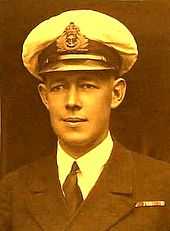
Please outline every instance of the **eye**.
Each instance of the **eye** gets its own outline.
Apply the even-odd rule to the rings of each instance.
[[[79,85],[81,86],[80,87],[84,89],[93,89],[97,88],[97,86],[93,84],[89,83],[83,83]]]
[[[53,91],[54,92],[63,90],[65,88],[64,84],[60,84],[52,86],[51,85],[50,91]]]

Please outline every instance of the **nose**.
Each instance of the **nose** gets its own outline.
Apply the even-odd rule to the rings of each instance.
[[[72,87],[71,85],[68,91],[66,102],[66,109],[69,110],[79,110],[81,109],[81,105],[80,100],[78,89],[77,90],[76,86],[73,85]]]

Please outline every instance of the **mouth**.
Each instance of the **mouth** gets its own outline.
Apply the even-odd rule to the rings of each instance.
[[[64,118],[63,120],[67,125],[67,126],[71,127],[75,127],[83,125],[81,124],[88,121],[87,120],[87,119],[79,117],[66,117],[68,118]]]
[[[68,118],[64,118],[63,121],[73,123],[83,122],[87,121],[87,119],[78,117],[66,117]]]

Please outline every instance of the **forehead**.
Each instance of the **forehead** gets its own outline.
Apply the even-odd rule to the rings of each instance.
[[[111,78],[115,78],[112,72],[110,71],[64,71],[66,72],[62,71],[64,72],[51,72],[43,74],[43,78],[44,78],[46,83],[51,83],[59,81],[75,82],[80,81],[84,81],[89,80],[87,81],[103,82],[101,83],[108,82]]]

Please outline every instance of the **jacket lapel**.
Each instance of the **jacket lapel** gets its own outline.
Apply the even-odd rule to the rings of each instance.
[[[133,198],[133,179],[134,165],[133,161],[132,154],[119,144],[115,142],[114,149],[110,158],[98,180],[97,183],[72,219],[68,224],[66,230],[72,231],[76,231],[80,230],[83,231],[87,230],[98,231],[102,231],[107,230],[111,227],[115,225],[121,220],[129,214],[135,206],[135,202]]]
[[[135,206],[135,202],[133,196],[133,184],[134,166],[132,154],[119,144],[114,142],[114,148],[111,156],[96,184],[86,199],[78,210],[70,220],[62,193],[57,173],[56,159],[55,155],[44,158],[38,164],[34,164],[30,170],[29,178],[26,186],[29,187],[26,198],[27,207],[32,215],[40,226],[45,230],[56,231],[56,230],[79,231],[87,231],[87,226],[89,231],[104,231],[115,225],[132,211]]]
[[[28,183],[29,190],[26,199],[27,206],[29,210],[34,217],[38,224],[45,230],[55,231],[58,230],[63,230],[64,225],[66,220],[68,219],[67,214],[67,207],[66,209],[64,198],[62,194],[59,181],[57,176],[57,172],[56,160],[55,156],[51,156],[44,158],[39,162],[37,164],[33,164],[32,168],[31,168],[29,176]]]

